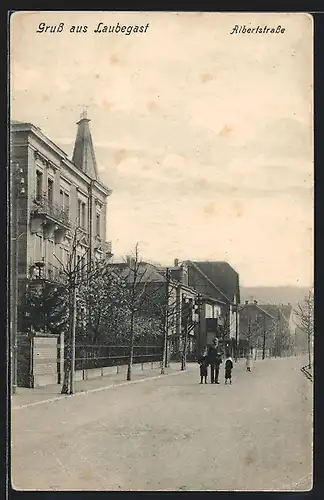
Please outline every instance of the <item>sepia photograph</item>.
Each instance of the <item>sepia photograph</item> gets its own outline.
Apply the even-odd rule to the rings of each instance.
[[[119,11],[38,11],[13,11],[8,19],[9,38],[8,193],[8,386],[10,393],[9,481],[15,491],[283,491],[308,491],[313,488],[314,256],[313,17],[307,13]]]

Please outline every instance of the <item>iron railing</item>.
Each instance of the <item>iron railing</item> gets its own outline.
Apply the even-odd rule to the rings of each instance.
[[[62,269],[59,269],[58,266],[54,265],[50,263],[41,261],[40,263],[36,262],[31,262],[29,269],[29,280],[33,282],[40,281],[46,281],[56,283],[62,283],[66,282],[66,276]]]
[[[123,345],[90,345],[76,344],[76,370],[106,367],[127,364],[129,357],[129,346]],[[140,345],[134,346],[133,361],[134,364],[149,362],[160,361],[162,358],[162,346],[150,345]]]
[[[36,196],[32,199],[31,213],[39,215],[48,216],[61,223],[67,226],[69,225],[69,210],[55,203],[48,199],[46,195]]]

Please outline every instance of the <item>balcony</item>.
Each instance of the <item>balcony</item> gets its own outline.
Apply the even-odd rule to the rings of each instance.
[[[47,263],[43,260],[39,261],[31,262],[29,268],[29,280],[36,285],[42,284],[46,283],[55,285],[64,283],[66,280],[65,274],[58,267],[53,265],[54,264]]]
[[[66,233],[70,227],[69,216],[69,211],[58,205],[48,200],[47,196],[40,196],[42,197],[33,198],[32,200],[30,214],[31,212],[31,232],[39,232],[43,230],[45,238],[55,238],[56,242],[59,242]]]

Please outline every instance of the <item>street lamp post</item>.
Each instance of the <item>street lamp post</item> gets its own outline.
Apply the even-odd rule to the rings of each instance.
[[[181,362],[181,369],[182,371],[186,369],[186,365],[187,349],[188,340],[189,316],[188,318],[189,312],[189,301],[186,297],[185,301],[184,322],[184,326],[185,326],[184,330],[185,336],[184,334],[184,339],[182,355]]]
[[[76,298],[77,292],[76,284],[74,279],[73,285],[72,302],[72,307],[71,330],[71,356],[70,379],[70,394],[74,394],[74,382],[75,368],[76,346],[76,322],[77,296]]]

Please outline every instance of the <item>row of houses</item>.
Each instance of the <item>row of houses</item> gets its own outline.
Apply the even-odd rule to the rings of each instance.
[[[227,262],[211,261],[195,261],[175,259],[173,267],[161,267],[145,262],[139,263],[144,272],[143,277],[148,294],[155,296],[155,300],[168,301],[168,315],[167,332],[170,343],[170,353],[178,354],[182,352],[184,342],[188,339],[188,352],[197,355],[217,337],[222,351],[237,356],[245,355],[252,349],[261,351],[264,357],[270,355],[279,356],[283,351],[287,352],[291,349],[295,332],[295,325],[293,321],[293,307],[289,304],[259,304],[257,300],[247,301],[240,303],[240,294],[239,275]],[[124,264],[114,264],[118,267],[123,266],[128,274],[133,265],[129,262]],[[158,297],[154,292],[157,288],[162,292]]]
[[[11,308],[12,330],[17,324],[17,304],[27,285],[36,281],[56,282],[64,266],[69,262],[73,232],[77,230],[81,236],[77,239],[76,259],[80,266],[96,260],[105,259],[112,264],[120,267],[125,264],[111,262],[113,255],[112,243],[107,237],[108,198],[113,192],[99,178],[96,157],[87,115],[83,112],[78,123],[72,159],[56,144],[52,141],[34,124],[15,121],[11,121],[11,222]],[[151,287],[158,286],[166,288],[169,315],[166,327],[171,351],[181,352],[184,340],[188,341],[188,352],[197,353],[217,336],[224,349],[233,353],[238,345],[243,352],[254,340],[252,333],[262,317],[264,333],[279,328],[291,329],[292,307],[262,306],[256,303],[241,304],[239,274],[228,262],[185,260],[176,259],[170,267],[155,266],[147,262],[140,263],[147,269],[147,279]],[[13,348],[18,348],[14,339]]]

